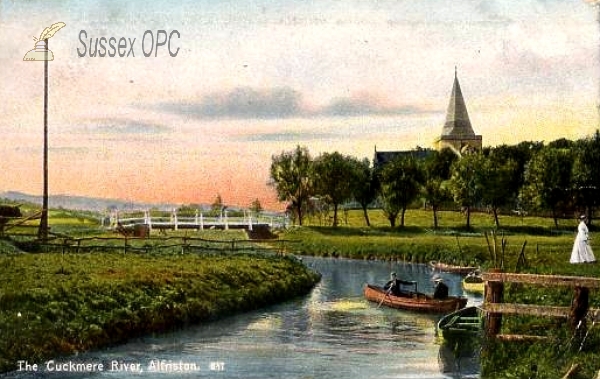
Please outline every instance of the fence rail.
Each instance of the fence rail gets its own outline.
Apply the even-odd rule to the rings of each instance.
[[[181,249],[182,253],[191,250],[214,250],[229,251],[252,250],[271,250],[279,254],[286,253],[289,245],[298,242],[294,240],[278,239],[213,239],[194,236],[179,236],[147,237],[143,238],[127,236],[117,237],[104,237],[100,236],[84,237],[74,237],[66,235],[51,233],[51,238],[45,242],[37,241],[36,243],[48,249],[64,253],[80,253],[86,251],[101,250],[105,251],[109,250],[120,251],[124,253],[133,252],[148,252],[165,249]],[[15,236],[29,238],[35,240],[38,235],[21,233]]]

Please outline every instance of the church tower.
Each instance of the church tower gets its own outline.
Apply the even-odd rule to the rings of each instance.
[[[450,101],[447,110],[446,119],[441,136],[437,142],[438,151],[448,146],[459,155],[462,155],[465,151],[474,150],[479,151],[482,147],[482,136],[474,133],[468,114],[466,106],[457,76],[457,72],[455,67],[455,76]]]

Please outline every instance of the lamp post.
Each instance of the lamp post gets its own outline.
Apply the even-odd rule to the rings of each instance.
[[[43,194],[42,211],[40,223],[38,231],[38,240],[46,241],[48,237],[48,61],[53,60],[55,55],[48,48],[48,40],[59,30],[66,25],[62,21],[44,29],[36,43],[34,49],[27,52],[23,59],[25,61],[44,61],[44,126],[43,149]]]

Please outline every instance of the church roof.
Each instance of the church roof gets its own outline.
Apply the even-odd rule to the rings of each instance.
[[[447,111],[446,120],[442,132],[441,138],[450,137],[457,137],[461,138],[468,137],[474,137],[475,134],[472,128],[465,103],[457,76],[456,69],[455,72],[455,76],[450,100]]]
[[[433,150],[424,148],[417,147],[417,148],[412,150],[396,151],[379,151],[375,150],[374,161],[374,167],[381,167],[386,164],[400,157],[412,157],[416,159],[421,160],[426,158],[432,154]]]

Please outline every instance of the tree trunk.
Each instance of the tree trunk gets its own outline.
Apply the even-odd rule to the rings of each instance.
[[[470,220],[470,215],[471,211],[470,210],[470,206],[467,206],[466,209],[466,226],[467,230],[469,230],[471,229]]]
[[[369,228],[371,226],[369,217],[368,212],[367,206],[363,206],[362,209],[363,209],[363,213],[366,224]]]
[[[438,209],[437,205],[432,204],[433,215],[434,225],[434,229],[436,229],[438,228],[438,224],[437,207]]]
[[[405,225],[405,216],[406,208],[402,208],[401,213],[401,223],[400,225],[403,229]]]
[[[496,205],[492,207],[494,218],[494,223],[495,221],[496,228],[498,228],[500,227],[499,222],[498,214]]]
[[[333,223],[333,227],[337,227],[338,225],[338,205],[336,202],[334,205],[334,214]]]
[[[296,207],[296,213],[297,211],[299,225],[302,226],[303,224],[303,223],[302,204],[300,202]]]
[[[396,224],[396,218],[395,214],[394,216],[389,215],[391,216],[388,216],[388,219],[390,223],[391,228],[395,228]]]

